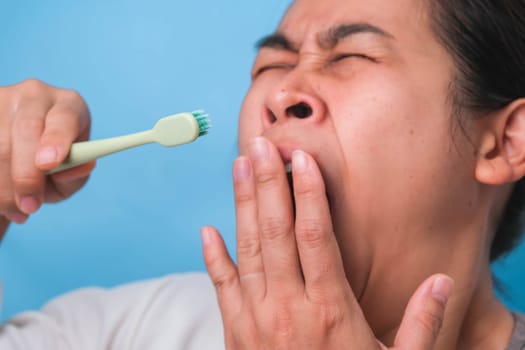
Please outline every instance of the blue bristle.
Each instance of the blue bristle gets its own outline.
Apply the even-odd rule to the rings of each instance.
[[[201,136],[206,135],[211,127],[209,115],[204,112],[206,111],[202,110],[196,110],[191,113],[195,118],[199,126],[199,136]]]

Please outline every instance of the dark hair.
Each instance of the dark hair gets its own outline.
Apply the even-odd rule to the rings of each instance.
[[[525,0],[429,0],[432,27],[441,43],[454,58],[456,69],[451,86],[451,98],[454,114],[461,115],[465,112],[479,116],[503,108],[513,101],[525,97]],[[509,252],[516,246],[524,231],[525,209],[525,178],[516,183],[500,219],[490,253],[490,259],[493,261]]]

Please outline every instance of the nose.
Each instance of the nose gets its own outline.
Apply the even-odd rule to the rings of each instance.
[[[297,71],[290,73],[279,82],[269,93],[266,100],[266,112],[264,116],[263,124],[268,127],[277,122],[293,119],[299,119],[313,122],[317,122],[324,118],[325,112],[325,105],[323,101],[316,92],[312,89],[309,81]]]

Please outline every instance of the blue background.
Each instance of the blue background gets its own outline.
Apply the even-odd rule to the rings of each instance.
[[[91,285],[109,286],[170,273],[197,270],[204,271],[200,244],[199,227],[211,223],[221,230],[230,248],[234,248],[234,213],[230,175],[231,164],[236,154],[236,121],[241,101],[249,83],[249,72],[255,53],[254,44],[257,39],[273,31],[289,2],[282,0],[195,0],[191,1],[169,0],[96,0],[88,1],[52,0],[42,1],[32,0],[3,1],[0,6],[0,85],[9,85],[33,76],[56,86],[77,89],[88,102],[93,118],[92,138],[103,138],[150,128],[159,118],[169,114],[203,108],[213,116],[213,128],[210,134],[192,144],[172,149],[150,145],[101,159],[87,186],[72,198],[60,204],[45,206],[24,225],[11,227],[0,249],[0,271],[4,292],[2,320],[21,310],[39,308],[46,300],[71,289]],[[525,292],[525,287],[520,278],[525,257],[525,249],[521,248],[495,268],[510,296],[505,300],[511,307],[525,309],[525,300],[519,300]]]

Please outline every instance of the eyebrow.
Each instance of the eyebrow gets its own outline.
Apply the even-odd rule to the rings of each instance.
[[[287,51],[298,52],[298,51],[287,37],[282,33],[277,32],[264,37],[262,39],[258,40],[255,46],[257,50],[261,50],[263,48],[269,48],[283,50]]]
[[[319,34],[317,39],[320,47],[328,49],[333,48],[341,41],[349,37],[359,34],[364,34],[366,33],[378,35],[390,39],[394,39],[393,35],[376,26],[363,22],[357,23],[350,23],[338,25],[329,29],[326,31]],[[294,52],[297,53],[298,49],[284,33],[277,32],[260,39],[255,45],[257,50],[264,48],[269,48]]]
[[[331,28],[318,36],[318,41],[319,45],[323,48],[332,48],[336,46],[339,42],[345,39],[354,35],[367,33],[372,34],[378,35],[390,39],[394,39],[393,35],[376,26],[372,25],[368,23],[350,23],[348,24],[344,24]]]

